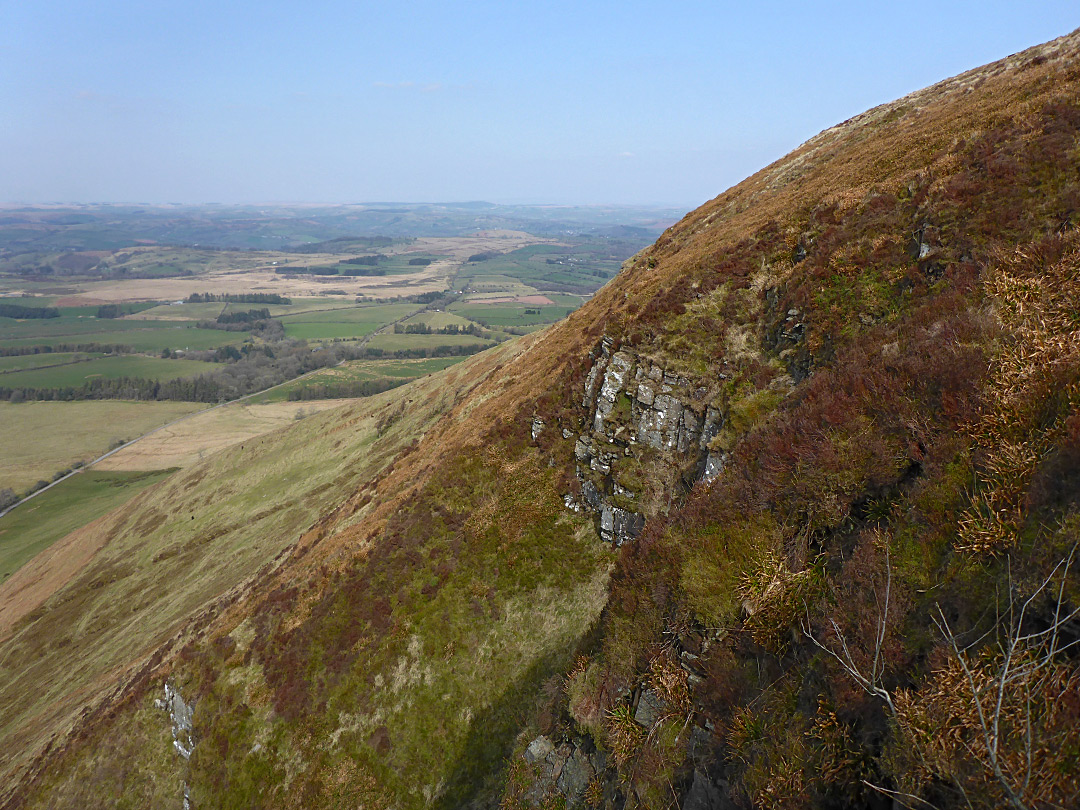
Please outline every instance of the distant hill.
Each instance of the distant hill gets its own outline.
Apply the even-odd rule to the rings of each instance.
[[[342,238],[410,238],[418,236],[464,236],[488,229],[520,230],[541,235],[569,231],[582,236],[612,225],[644,229],[644,235],[652,239],[685,212],[681,209],[621,206],[526,206],[469,202],[434,204],[390,203],[312,206],[178,206],[83,205],[68,207],[0,208],[0,255],[36,252],[112,250],[148,244],[187,247],[252,250],[294,249]]]
[[[680,807],[684,808],[1067,807],[1080,803],[1080,325],[1080,31],[938,84],[839,124],[682,218],[565,321],[349,409],[326,412],[185,470],[72,536],[90,559],[0,635],[0,801],[11,807]],[[0,587],[0,617],[15,614],[10,583]]]

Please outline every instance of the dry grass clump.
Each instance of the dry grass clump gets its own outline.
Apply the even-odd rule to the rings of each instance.
[[[1080,787],[1076,780],[1076,759],[1080,752],[1080,672],[1073,666],[1053,661],[1039,661],[1031,650],[1009,663],[1015,668],[1005,691],[999,688],[1004,662],[1001,655],[989,649],[969,662],[952,656],[918,692],[904,690],[896,695],[898,718],[904,742],[913,748],[905,754],[908,792],[917,795],[936,779],[957,785],[973,804],[981,806],[1048,807],[1074,806],[1080,798]]]
[[[958,547],[973,553],[1001,553],[1014,548],[1023,529],[1030,506],[1029,491],[1038,466],[1066,436],[1070,420],[1080,407],[1080,316],[1075,306],[1080,299],[1080,234],[1074,229],[1063,235],[1048,237],[1033,248],[1001,256],[984,281],[1006,331],[1008,341],[994,362],[990,384],[995,395],[969,430],[982,452],[980,486],[971,509],[961,518]]]
[[[635,722],[629,706],[625,704],[619,704],[608,711],[605,720],[605,741],[612,754],[617,767],[622,769],[634,758],[645,739],[645,730]]]
[[[809,607],[820,595],[824,587],[824,569],[821,561],[800,571],[791,571],[783,558],[773,550],[768,550],[743,577],[737,590],[743,601],[743,608],[747,616],[745,623],[755,642],[767,649],[781,653],[791,641],[793,629],[799,626]]]

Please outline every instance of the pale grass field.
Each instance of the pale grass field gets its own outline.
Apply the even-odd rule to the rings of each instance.
[[[130,440],[158,426],[207,407],[204,403],[176,402],[135,402],[111,400],[93,400],[77,402],[55,402],[37,401],[14,404],[6,402],[0,403],[0,488],[10,487],[19,493],[41,479],[51,479],[53,474],[79,461],[89,461],[104,453],[118,440]]]
[[[473,254],[490,251],[509,252],[528,245],[555,241],[512,231],[493,231],[468,237],[420,238],[387,254],[430,253],[446,256],[413,273],[388,276],[324,277],[301,275],[290,278],[276,272],[279,268],[316,266],[337,263],[343,256],[336,254],[259,254],[266,264],[260,267],[219,268],[191,277],[127,279],[116,281],[75,283],[76,291],[63,297],[57,304],[70,306],[131,301],[179,301],[194,293],[210,292],[218,294],[268,293],[291,297],[319,297],[327,295],[327,289],[342,289],[350,296],[384,298],[444,290],[460,264]],[[279,263],[270,267],[271,258]]]
[[[262,404],[236,404],[208,411],[154,433],[102,461],[95,469],[121,471],[146,471],[189,466],[218,451],[296,422],[298,413],[301,419],[318,412],[353,402],[349,399],[303,401]]]

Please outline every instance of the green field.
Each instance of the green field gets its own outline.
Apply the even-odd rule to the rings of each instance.
[[[467,318],[456,315],[450,312],[436,311],[426,311],[401,322],[405,326],[412,324],[422,323],[434,329],[443,328],[453,325],[456,325],[462,328],[467,328],[472,322]]]
[[[293,297],[290,304],[228,304],[225,311],[235,311],[242,308],[267,308],[273,317],[328,310],[352,308],[356,306],[355,302],[349,299],[321,297],[311,298],[303,298]]]
[[[556,291],[587,294],[593,292],[618,272],[621,263],[609,245],[598,242],[573,245],[533,245],[484,261],[467,264],[458,275],[458,285],[464,284],[478,291],[491,290],[508,279],[544,292]]]
[[[383,324],[379,323],[364,324],[352,323],[301,323],[286,324],[285,329],[286,335],[291,338],[313,341],[363,337],[379,328]]]
[[[413,259],[429,259],[433,262],[446,257],[437,254],[423,253],[405,253],[390,256],[379,263],[378,268],[386,270],[388,275],[415,273],[424,271],[427,266],[417,265],[410,265],[409,261]]]
[[[488,340],[467,335],[446,335],[442,334],[422,335],[396,334],[380,334],[373,337],[367,345],[371,348],[386,351],[393,351],[413,349],[433,349],[440,346],[480,346],[487,347],[494,344],[494,341]]]
[[[222,302],[211,302],[209,303],[175,304],[157,305],[140,311],[137,315],[125,319],[126,321],[143,320],[166,320],[170,321],[185,320],[197,321],[206,319],[213,320],[229,305]],[[257,305],[248,305],[253,307]]]
[[[294,264],[283,266],[277,269],[287,274],[291,272],[300,274],[310,270],[319,269],[327,272],[317,274],[325,278],[348,276],[375,277],[390,275],[416,274],[425,270],[428,265],[412,265],[408,263],[414,259],[428,259],[433,262],[446,257],[435,254],[416,253],[388,255],[380,254],[375,251],[370,251],[354,256],[345,257],[337,255],[329,256],[323,261],[305,266]],[[375,265],[350,260],[379,254],[380,259]]]
[[[44,296],[34,295],[32,296],[0,296],[0,303],[13,304],[23,307],[29,307],[42,308],[51,306],[56,299],[55,296]]]
[[[513,303],[479,304],[467,302],[456,302],[450,306],[453,313],[485,325],[498,326],[525,326],[552,323],[561,319],[580,306],[580,299],[576,299],[577,303],[570,305],[563,304],[547,305]],[[559,298],[574,298],[570,296],[559,296]]]
[[[68,318],[96,318],[99,310],[99,305],[60,307],[61,319]],[[121,302],[119,306],[123,317],[134,315],[159,306],[159,302]],[[100,319],[106,322],[111,319]]]
[[[285,316],[280,319],[284,325],[287,336],[311,340],[357,337],[362,337],[421,308],[418,304],[389,304],[385,305],[355,306],[347,308]]]
[[[106,331],[119,332],[129,330],[155,328],[160,325],[117,319],[99,319],[93,316],[77,315],[64,315],[58,318],[17,320],[0,316],[0,340],[33,337],[49,338],[58,336],[83,338],[87,334]]]
[[[465,356],[415,359],[365,360],[350,361],[338,367],[322,369],[307,377],[289,382],[271,391],[253,397],[248,401],[253,404],[288,401],[290,392],[322,385],[384,379],[415,379],[441,370],[464,360]]]
[[[298,323],[387,323],[403,317],[422,308],[419,304],[401,303],[399,304],[365,305],[354,305],[347,308],[339,308],[284,316],[279,319],[285,324]]]
[[[206,350],[228,345],[237,345],[245,339],[246,333],[211,329],[201,329],[185,324],[179,324],[162,321],[97,321],[98,329],[88,328],[80,332],[44,335],[30,331],[29,336],[11,337],[0,326],[0,346],[12,347],[42,345],[52,346],[90,343],[127,345],[138,351],[158,353],[165,348],[176,350]],[[117,324],[125,324],[119,329],[115,328]]]
[[[125,356],[106,356],[49,368],[40,368],[6,373],[0,376],[0,386],[7,388],[39,388],[78,387],[94,378],[116,379],[122,377],[137,377],[159,380],[166,380],[206,373],[215,370],[212,365],[198,361],[178,359],[166,359],[129,355]]]
[[[463,271],[457,278],[456,285],[468,294],[479,294],[483,296],[499,295],[514,296],[534,295],[538,293],[537,288],[528,285],[516,278],[508,275],[492,274],[487,273],[471,275],[467,274]]]
[[[171,470],[151,472],[99,472],[91,470],[74,476],[18,507],[0,519],[0,581],[4,580],[39,552],[72,531],[103,515],[126,501],[139,492],[171,474]]]
[[[53,366],[59,366],[89,359],[94,356],[86,353],[53,352],[5,357],[0,357],[0,385],[3,384],[4,375],[9,372]]]
[[[91,461],[119,442],[129,440],[187,414],[207,408],[203,403],[111,400],[87,400],[74,402],[38,401],[19,403],[0,402],[0,488],[11,488],[20,494],[40,479],[51,480],[56,472],[70,467],[78,461]]]
[[[356,308],[355,302],[349,299],[317,297],[319,298],[293,298],[291,304],[277,304],[218,302],[172,304],[158,305],[140,312],[136,316],[124,319],[128,321],[139,320],[161,320],[170,321],[187,320],[194,321],[215,319],[221,314],[231,312],[241,312],[253,309],[267,309],[272,317],[276,317],[331,310]]]

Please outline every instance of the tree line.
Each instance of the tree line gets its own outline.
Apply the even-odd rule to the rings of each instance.
[[[263,293],[229,294],[194,293],[185,298],[183,303],[212,303],[216,302],[233,303],[286,304],[292,304],[291,299],[277,294]]]
[[[471,323],[466,326],[452,324],[437,328],[433,328],[429,325],[424,323],[414,323],[410,324],[394,324],[394,334],[416,334],[429,335],[433,334],[452,335],[469,335],[477,337],[483,337],[483,331],[478,324]]]
[[[313,349],[303,341],[282,341],[276,344],[234,349],[225,356],[212,358],[225,361],[212,371],[191,377],[162,381],[140,377],[96,378],[81,385],[50,388],[20,387],[0,387],[0,401],[19,402],[34,400],[57,401],[75,401],[99,399],[155,400],[191,401],[212,403],[230,400],[264,390],[318,369],[333,366],[344,360],[379,358],[416,359],[438,357],[468,356],[483,350],[484,345],[448,345],[391,351],[342,345]]]
[[[42,319],[55,318],[60,316],[59,310],[54,307],[29,307],[7,303],[0,303],[0,317],[4,317],[22,319]]]
[[[0,347],[0,357],[33,355],[40,354],[78,352],[116,354],[127,354],[134,353],[134,349],[131,345],[119,344],[104,344],[93,342],[89,343]]]

